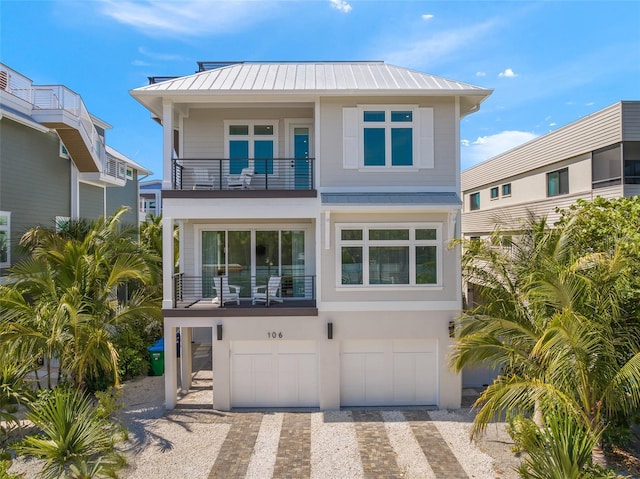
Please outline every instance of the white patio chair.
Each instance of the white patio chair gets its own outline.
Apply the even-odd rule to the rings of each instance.
[[[210,176],[207,168],[193,168],[193,190],[210,190],[214,189],[214,183]]]
[[[212,302],[223,306],[227,303],[235,303],[239,306],[240,302],[239,287],[231,285],[229,285],[229,280],[227,276],[218,276],[213,278],[214,280],[214,288],[216,291],[216,297],[213,298]]]
[[[281,276],[270,276],[268,282],[268,284],[254,287],[252,294],[252,304],[260,303],[264,303],[268,306],[273,302],[277,302],[282,303],[283,301],[281,294]]]
[[[229,177],[227,185],[229,189],[248,189],[252,178],[254,173],[254,169],[250,167],[242,168],[240,175],[236,177]]]

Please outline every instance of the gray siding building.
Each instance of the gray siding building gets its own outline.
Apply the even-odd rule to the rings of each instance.
[[[55,227],[56,221],[79,218],[93,219],[111,214],[124,204],[130,208],[125,222],[132,224],[138,224],[138,176],[150,174],[147,170],[105,144],[105,132],[110,126],[87,112],[80,96],[61,85],[37,86],[29,78],[0,63],[0,276],[20,259],[16,245],[24,232],[34,226]],[[89,128],[77,129],[80,122]]]

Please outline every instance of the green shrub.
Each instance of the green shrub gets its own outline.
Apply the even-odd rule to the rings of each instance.
[[[519,439],[521,445],[527,455],[518,470],[520,476],[524,479],[586,479],[591,477],[585,468],[590,465],[592,450],[601,437],[591,434],[571,416],[555,411],[545,416],[545,428],[535,431],[528,426],[520,430]]]
[[[93,400],[86,394],[76,390],[56,388],[33,404],[26,417],[42,432],[38,435],[28,436],[15,446],[16,453],[38,458],[44,461],[42,476],[45,479],[59,478],[70,472],[73,465],[77,471],[92,470],[99,464],[95,477],[113,477],[118,469],[124,466],[124,458],[115,450],[115,445],[122,437],[116,425],[104,418],[94,406]]]

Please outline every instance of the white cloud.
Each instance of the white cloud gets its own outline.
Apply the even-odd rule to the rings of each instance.
[[[477,73],[476,71],[476,76],[479,77],[484,77],[486,76],[486,72],[482,71],[478,71]]]
[[[193,37],[205,34],[217,34],[229,32],[237,29],[242,26],[247,27],[254,23],[265,19],[266,14],[272,10],[272,2],[261,2],[240,0],[232,1],[184,0],[180,1],[144,0],[100,0],[101,6],[101,13],[123,24],[128,25],[149,35],[156,36],[178,36]]]
[[[421,38],[403,43],[398,43],[397,38],[392,42],[384,42],[395,46],[395,50],[379,52],[372,56],[383,58],[389,63],[406,67],[423,69],[428,68],[442,60],[451,61],[452,55],[459,51],[463,51],[471,44],[476,43],[482,38],[491,34],[499,22],[491,20],[486,22],[452,30],[435,32],[427,38]]]
[[[508,68],[504,71],[499,73],[498,77],[505,77],[512,78],[518,76],[511,68]]]
[[[422,16],[421,14],[421,18],[426,21],[430,20],[430,19],[434,18],[434,15],[432,14],[423,14]]]
[[[462,169],[466,169],[476,164],[491,158],[529,141],[537,137],[537,135],[529,132],[519,131],[504,131],[497,134],[479,137],[475,141],[463,140],[461,142]]]
[[[557,125],[557,124],[556,122],[552,122],[548,124],[550,125],[548,126],[553,127]]]
[[[336,9],[345,13],[349,13],[352,9],[351,5],[347,2],[344,0],[330,0],[331,6]]]

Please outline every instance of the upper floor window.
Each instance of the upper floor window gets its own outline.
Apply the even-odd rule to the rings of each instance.
[[[240,121],[225,121],[225,145],[226,157],[230,159],[229,166],[229,174],[240,174],[243,168],[249,167],[249,159],[254,159],[253,165],[255,174],[273,174],[273,159],[276,155],[277,145],[277,121],[266,120]]]
[[[624,166],[624,180],[625,184],[640,184],[640,142],[623,142]]]
[[[548,173],[547,174],[547,196],[550,197],[569,193],[569,181],[568,168],[564,168]]]
[[[430,224],[407,225],[403,224],[379,226],[342,225],[337,228],[338,232],[337,248],[338,258],[337,270],[339,276],[338,285],[345,286],[408,285],[418,286],[441,284],[441,235],[442,228],[440,223]]]
[[[0,211],[0,267],[6,267],[10,265],[10,217],[11,213],[4,211]]]
[[[618,185],[621,183],[622,171],[622,149],[620,144],[612,146],[592,152],[592,187],[595,189],[610,186]]]
[[[510,196],[511,194],[511,183],[506,184],[502,185],[502,195],[505,196]]]
[[[348,168],[370,170],[375,169],[432,168],[434,164],[433,123],[433,108],[420,108],[414,105],[369,105],[365,106],[343,108],[343,167]]]
[[[469,209],[472,211],[480,209],[480,194],[481,193],[477,192],[472,194],[469,197]]]
[[[496,187],[491,188],[490,193],[490,198],[493,199],[498,199],[499,197],[499,187],[496,186]]]
[[[363,155],[364,166],[413,166],[413,112],[409,110],[398,110],[386,109],[384,110],[362,110],[364,157]]]

